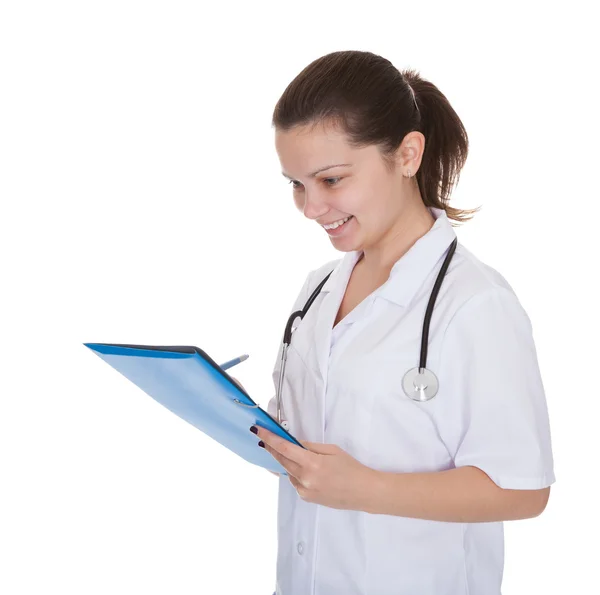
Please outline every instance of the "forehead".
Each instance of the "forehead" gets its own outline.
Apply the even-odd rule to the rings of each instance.
[[[275,135],[276,150],[278,154],[283,173],[288,177],[308,175],[331,164],[338,164],[347,163],[357,165],[377,159],[379,155],[376,145],[370,145],[358,148],[351,145],[345,132],[338,125],[331,124],[314,124],[298,126],[286,131],[276,130]]]
[[[352,149],[348,143],[344,132],[337,126],[330,124],[324,124],[320,123],[315,125],[311,124],[296,126],[287,131],[276,130],[275,135],[275,142],[277,151],[282,158],[287,156],[291,157],[307,155],[315,151],[326,155],[333,152],[340,154],[340,152],[350,153]]]

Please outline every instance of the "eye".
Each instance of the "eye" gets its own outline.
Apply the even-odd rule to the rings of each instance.
[[[341,179],[341,177],[334,177],[332,178],[324,178],[324,183],[325,181],[327,186],[331,187],[337,184]],[[295,185],[297,181],[293,180],[291,180],[287,183],[292,184],[293,184],[293,188],[296,189],[300,187]],[[333,181],[333,183],[331,184],[327,182]]]

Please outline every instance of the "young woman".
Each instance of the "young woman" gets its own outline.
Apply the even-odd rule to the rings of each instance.
[[[388,60],[369,52],[339,51],[313,61],[290,83],[274,109],[276,147],[284,176],[290,180],[295,204],[305,217],[320,225],[342,257],[309,272],[290,313],[301,309],[317,289],[313,302],[297,325],[287,355],[281,398],[281,419],[304,449],[260,427],[253,427],[263,446],[288,472],[279,479],[277,595],[500,595],[504,558],[503,521],[535,517],[545,509],[554,475],[547,407],[529,318],[506,279],[458,242],[452,223],[466,221],[477,209],[464,212],[448,205],[450,192],[467,157],[468,137],[459,117],[439,89],[413,71],[399,72]],[[272,377],[277,389],[281,368],[281,346]],[[267,404],[270,415],[277,417],[276,398]],[[431,304],[428,329],[423,324]]]

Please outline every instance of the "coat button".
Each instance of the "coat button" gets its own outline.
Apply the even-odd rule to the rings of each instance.
[[[298,542],[297,546],[297,550],[300,555],[302,555],[304,551],[304,546],[303,542]]]

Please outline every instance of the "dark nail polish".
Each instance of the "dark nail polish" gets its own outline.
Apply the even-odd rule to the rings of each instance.
[[[264,448],[265,445],[263,441],[261,441],[263,440],[259,441],[258,446]]]
[[[250,431],[254,433],[255,434],[259,433],[258,432],[257,428],[254,425],[250,427]]]

